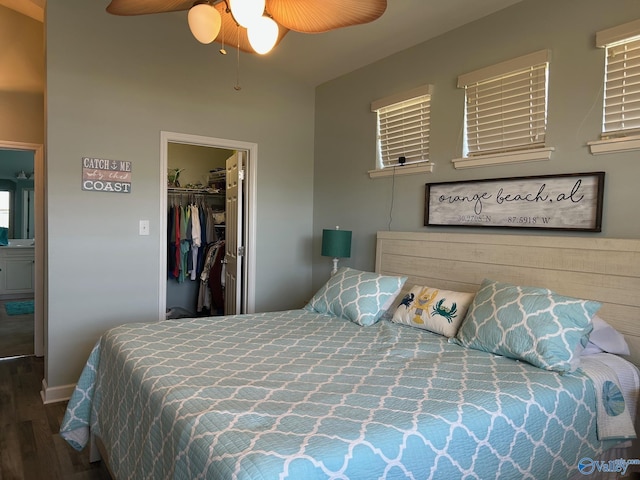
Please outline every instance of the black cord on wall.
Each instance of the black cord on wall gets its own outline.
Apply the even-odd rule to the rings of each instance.
[[[388,231],[391,231],[391,226],[393,218],[393,212],[395,188],[395,171],[396,167],[394,165],[393,170],[392,180],[391,197],[391,203],[389,213]]]

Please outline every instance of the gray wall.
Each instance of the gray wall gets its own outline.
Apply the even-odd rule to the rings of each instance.
[[[241,60],[241,92],[235,92],[235,53],[222,57],[215,46],[200,46],[189,34],[185,12],[135,17],[118,17],[105,14],[106,1],[67,0],[47,2],[47,114],[48,318],[46,382],[52,388],[75,383],[92,345],[106,329],[128,321],[157,321],[160,281],[160,262],[167,258],[160,250],[160,182],[166,181],[166,172],[160,172],[160,131],[168,131],[257,143],[257,238],[256,311],[277,310],[300,306],[310,293],[311,265],[314,93],[310,87],[303,86],[272,70],[264,59],[243,54]],[[81,191],[81,158],[85,156],[132,161],[132,194]],[[138,236],[138,220],[149,219],[151,236]],[[185,21],[174,21],[177,14]]]
[[[604,50],[595,48],[595,31],[640,18],[640,2],[633,0],[526,0],[514,6],[322,85],[316,90],[316,122],[314,172],[314,210],[313,283],[315,289],[325,281],[330,269],[330,260],[320,256],[321,230],[336,225],[353,231],[352,258],[343,260],[341,264],[369,270],[374,268],[376,232],[380,230],[433,231],[461,231],[442,228],[423,227],[425,183],[515,176],[606,171],[602,233],[581,235],[629,238],[640,238],[640,219],[637,208],[637,187],[640,176],[640,152],[592,156],[585,143],[599,139],[601,121]],[[548,122],[548,145],[555,147],[552,159],[546,162],[456,170],[450,161],[461,156],[464,91],[456,88],[457,75],[542,49],[551,49]],[[375,114],[370,111],[370,102],[423,84],[433,84],[431,119],[431,158],[435,165],[433,173],[371,180],[366,173],[375,167]],[[482,229],[491,233],[522,233],[526,230],[511,231]],[[531,234],[558,234],[542,231]]]

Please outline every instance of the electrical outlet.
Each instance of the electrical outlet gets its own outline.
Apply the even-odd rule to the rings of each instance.
[[[139,223],[139,235],[150,235],[150,227],[149,220],[140,220]]]

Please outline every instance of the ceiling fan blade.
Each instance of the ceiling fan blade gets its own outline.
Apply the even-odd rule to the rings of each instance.
[[[222,23],[220,31],[215,41],[229,47],[238,48],[242,51],[249,53],[256,53],[249,42],[246,28],[238,26],[232,16],[226,12],[226,6],[223,1],[213,6],[221,13]],[[277,40],[274,46],[277,46],[289,30],[278,23],[278,28],[279,32]]]
[[[318,33],[349,26],[371,22],[380,17],[386,9],[387,0],[267,0],[266,4],[268,12],[276,22],[291,30],[304,33]]]
[[[192,7],[194,0],[112,0],[106,9],[108,13],[125,16],[170,12],[176,11],[187,10]]]

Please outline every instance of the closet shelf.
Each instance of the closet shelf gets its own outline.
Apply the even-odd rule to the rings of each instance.
[[[217,182],[221,181],[224,182],[226,178],[226,170],[222,168],[215,170],[211,170],[209,173],[209,179],[208,177],[209,182]]]
[[[218,189],[208,188],[192,188],[172,187],[168,187],[167,192],[170,194],[196,194],[217,195],[224,196],[225,192]]]

